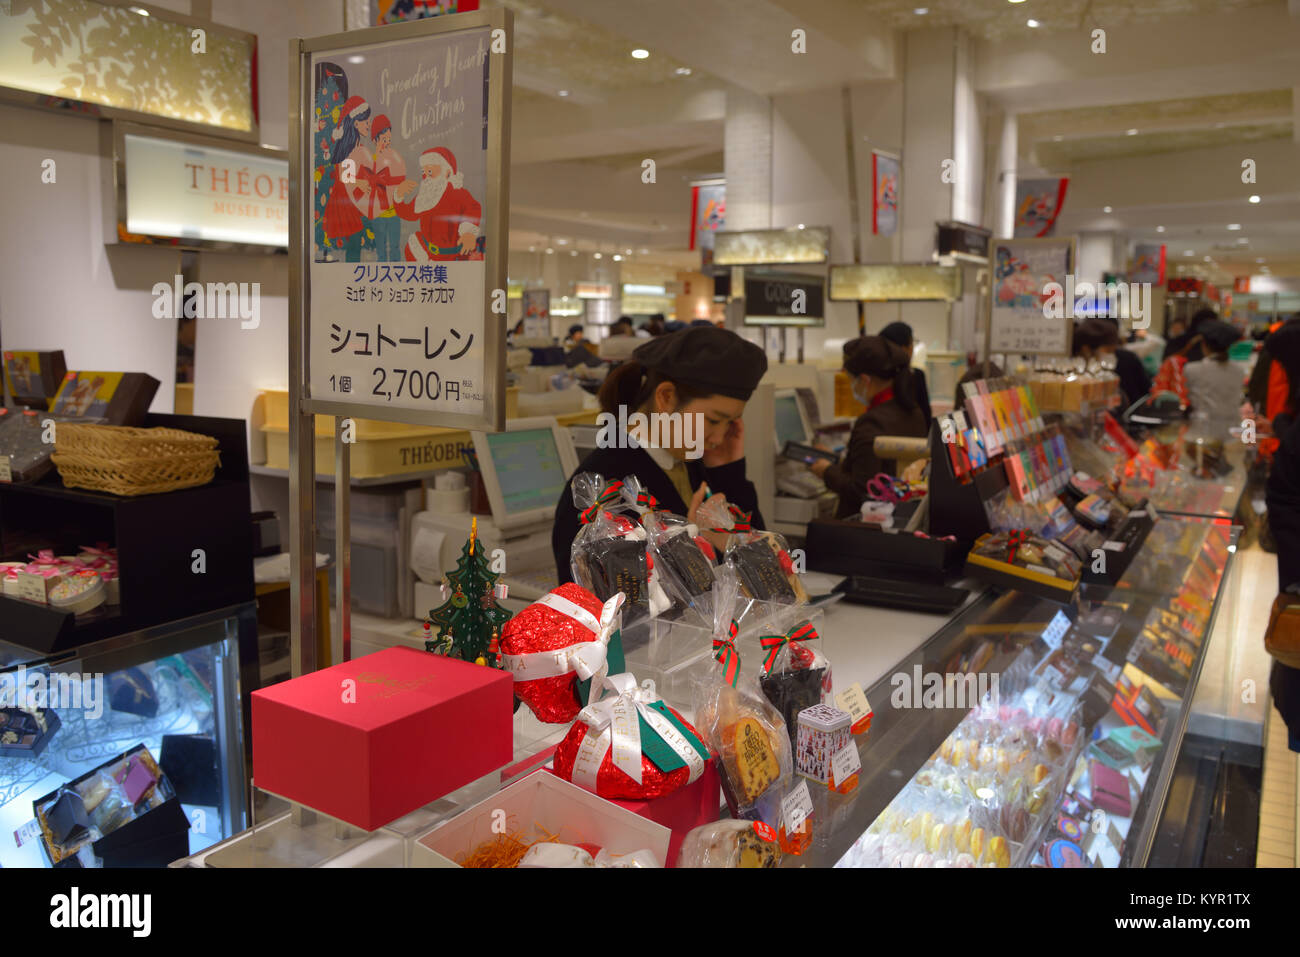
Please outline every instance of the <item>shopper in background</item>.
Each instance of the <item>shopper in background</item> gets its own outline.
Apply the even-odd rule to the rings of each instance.
[[[1287,352],[1296,349],[1295,343],[1300,342],[1300,315],[1295,315],[1272,327],[1262,346],[1247,386],[1247,397],[1256,415],[1266,422],[1272,422],[1277,415],[1285,410],[1290,391],[1289,378],[1284,364],[1274,359],[1277,351]],[[1259,438],[1258,449],[1261,458],[1266,462],[1270,461],[1278,446],[1277,435],[1266,435]]]
[[[827,487],[840,495],[836,516],[842,518],[858,514],[862,503],[869,498],[868,482],[880,473],[897,474],[896,461],[881,459],[874,451],[874,441],[878,435],[924,437],[929,433],[924,416],[913,395],[909,353],[906,349],[880,336],[866,336],[847,341],[843,347],[843,371],[851,377],[854,397],[868,408],[855,422],[844,458],[834,465],[822,459],[809,465],[810,470],[823,479]]]
[[[888,324],[881,330],[880,336],[907,350],[910,360],[915,352],[915,346],[912,327],[904,322],[897,321]],[[912,380],[912,393],[924,416],[927,429],[929,428],[932,418],[931,405],[927,382],[924,370],[911,366]]]
[[[968,354],[968,369],[957,382],[953,405],[953,412],[963,411],[966,397],[964,386],[968,383],[976,382],[983,379],[1001,378],[1004,374],[1002,368],[996,363],[990,361],[984,362],[972,361]]]
[[[569,327],[565,341],[565,367],[572,369],[580,365],[595,366],[600,365],[600,360],[585,339],[584,328],[581,324],[574,324]]]
[[[694,451],[687,447],[649,448],[629,435],[619,435],[616,442],[603,442],[581,462],[576,473],[596,472],[609,481],[635,475],[664,509],[696,521],[696,511],[707,495],[733,504],[750,515],[753,528],[764,527],[755,489],[746,476],[742,416],[746,404],[768,367],[764,350],[730,331],[712,327],[691,328],[640,343],[630,360],[611,370],[598,395],[602,410],[618,418],[621,409],[624,420],[638,412],[648,415],[678,413],[704,425],[702,457],[690,458]],[[570,481],[557,502],[552,542],[559,582],[571,582],[570,549],[580,526],[578,510],[573,501]]]
[[[610,326],[610,337],[625,336],[633,336],[633,320],[628,316],[622,316]]]
[[[1086,359],[1098,358],[1102,356],[1115,356],[1116,370],[1125,399],[1125,408],[1137,401],[1150,392],[1151,382],[1140,359],[1129,350],[1120,348],[1119,325],[1113,320],[1101,318],[1089,318],[1075,327],[1073,338],[1072,355]]]
[[[1173,356],[1182,356],[1189,362],[1201,359],[1203,355],[1199,338],[1200,326],[1205,323],[1218,320],[1218,314],[1211,308],[1207,307],[1199,310],[1193,315],[1185,331],[1177,335],[1172,332],[1176,323],[1170,323],[1170,335],[1163,353],[1162,360],[1166,360]]]
[[[1285,326],[1271,339],[1274,362],[1281,364],[1291,385],[1282,411],[1273,421],[1273,431],[1280,440],[1266,486],[1266,498],[1268,521],[1276,544],[1279,592],[1300,592],[1300,414],[1300,335],[1291,335],[1278,342],[1272,340],[1289,327]],[[1274,704],[1287,726],[1290,749],[1300,753],[1300,671],[1273,660],[1270,676],[1270,689]],[[1300,332],[1300,326],[1290,323],[1289,328]]]
[[[1244,376],[1242,370],[1228,360],[1228,350],[1242,336],[1236,328],[1222,321],[1214,320],[1200,324],[1199,330],[1204,358],[1186,363],[1182,372],[1187,385],[1193,432],[1199,436],[1227,441],[1230,437],[1228,429],[1240,424]]]

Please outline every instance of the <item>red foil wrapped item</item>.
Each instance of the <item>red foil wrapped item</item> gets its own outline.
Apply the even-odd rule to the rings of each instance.
[[[513,617],[502,629],[499,644],[502,668],[513,673],[515,695],[530,708],[538,720],[547,723],[567,723],[577,715],[582,707],[577,688],[578,681],[605,676],[608,642],[617,629],[624,596],[620,591],[604,604],[590,592],[575,583],[564,583]]]
[[[700,778],[711,755],[697,730],[651,691],[638,687],[631,673],[605,677],[600,688],[614,692],[585,706],[554,754],[554,771],[560,777],[608,799],[647,800],[670,794]],[[598,693],[593,682],[593,697]]]

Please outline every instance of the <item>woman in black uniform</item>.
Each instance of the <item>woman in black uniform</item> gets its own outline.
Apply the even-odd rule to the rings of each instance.
[[[865,336],[847,341],[843,347],[843,369],[852,379],[854,396],[868,408],[854,423],[846,454],[840,463],[832,464],[820,459],[809,466],[839,498],[836,517],[843,518],[856,515],[868,495],[867,483],[878,473],[896,474],[896,462],[880,459],[874,451],[874,439],[881,435],[924,437],[928,432],[925,418],[912,393],[912,375],[909,351],[880,336]]]
[[[702,436],[692,432],[693,448],[647,448],[616,427],[601,429],[602,445],[580,462],[578,473],[595,472],[612,481],[634,475],[665,509],[695,521],[695,513],[708,491],[750,514],[753,527],[763,528],[753,484],[746,478],[741,417],[746,403],[768,367],[764,350],[729,331],[712,326],[691,328],[650,339],[636,349],[631,358],[611,371],[598,394],[604,413],[629,420],[636,411],[644,415],[676,413],[693,416],[692,426],[702,425]],[[571,582],[570,548],[580,527],[579,511],[572,500],[571,478],[557,503],[552,539],[558,582]]]

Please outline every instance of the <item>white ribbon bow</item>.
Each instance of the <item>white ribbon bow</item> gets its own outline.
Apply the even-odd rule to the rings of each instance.
[[[649,706],[661,700],[653,692],[639,687],[633,675],[625,673],[604,678],[599,685],[614,691],[615,696],[594,700],[578,714],[578,720],[586,724],[588,729],[576,757],[573,772],[573,782],[595,793],[598,771],[607,752],[613,751],[613,764],[638,784],[642,784],[642,749],[638,715],[660,736],[689,767],[688,783],[695,782],[704,771],[705,760],[680,730],[660,712]]]
[[[581,681],[606,674],[608,645],[619,621],[619,613],[626,599],[621,591],[604,603],[599,620],[582,607],[555,593],[548,594],[533,604],[544,606],[576,621],[593,633],[593,640],[578,643],[559,650],[501,656],[502,667],[513,674],[516,681],[527,681],[576,673]]]

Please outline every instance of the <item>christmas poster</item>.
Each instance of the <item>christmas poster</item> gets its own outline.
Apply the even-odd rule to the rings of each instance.
[[[371,25],[377,26],[428,18],[448,14],[463,13],[479,9],[479,0],[371,0]]]
[[[1017,181],[1014,232],[1014,237],[1046,237],[1054,234],[1056,222],[1062,209],[1069,180],[1065,178],[1021,179]]]
[[[711,261],[715,232],[725,226],[725,182],[711,182],[692,185],[692,216],[689,246],[691,250],[700,249],[705,251],[705,264]]]
[[[311,331],[311,392],[312,398],[422,411],[478,415],[484,414],[486,279],[484,259],[488,178],[488,84],[492,61],[490,28],[482,27],[312,55],[314,109],[309,118],[312,193],[310,291]]]
[[[1048,354],[1069,355],[1072,323],[1069,309],[1052,311],[1046,304],[1049,295],[1048,284],[1055,283],[1066,288],[1073,261],[1073,240],[994,240],[990,246],[994,271],[990,294],[990,352],[1002,354]]]
[[[873,198],[872,215],[872,233],[878,235],[893,236],[897,228],[899,196],[900,164],[898,158],[873,150],[872,155]]]

